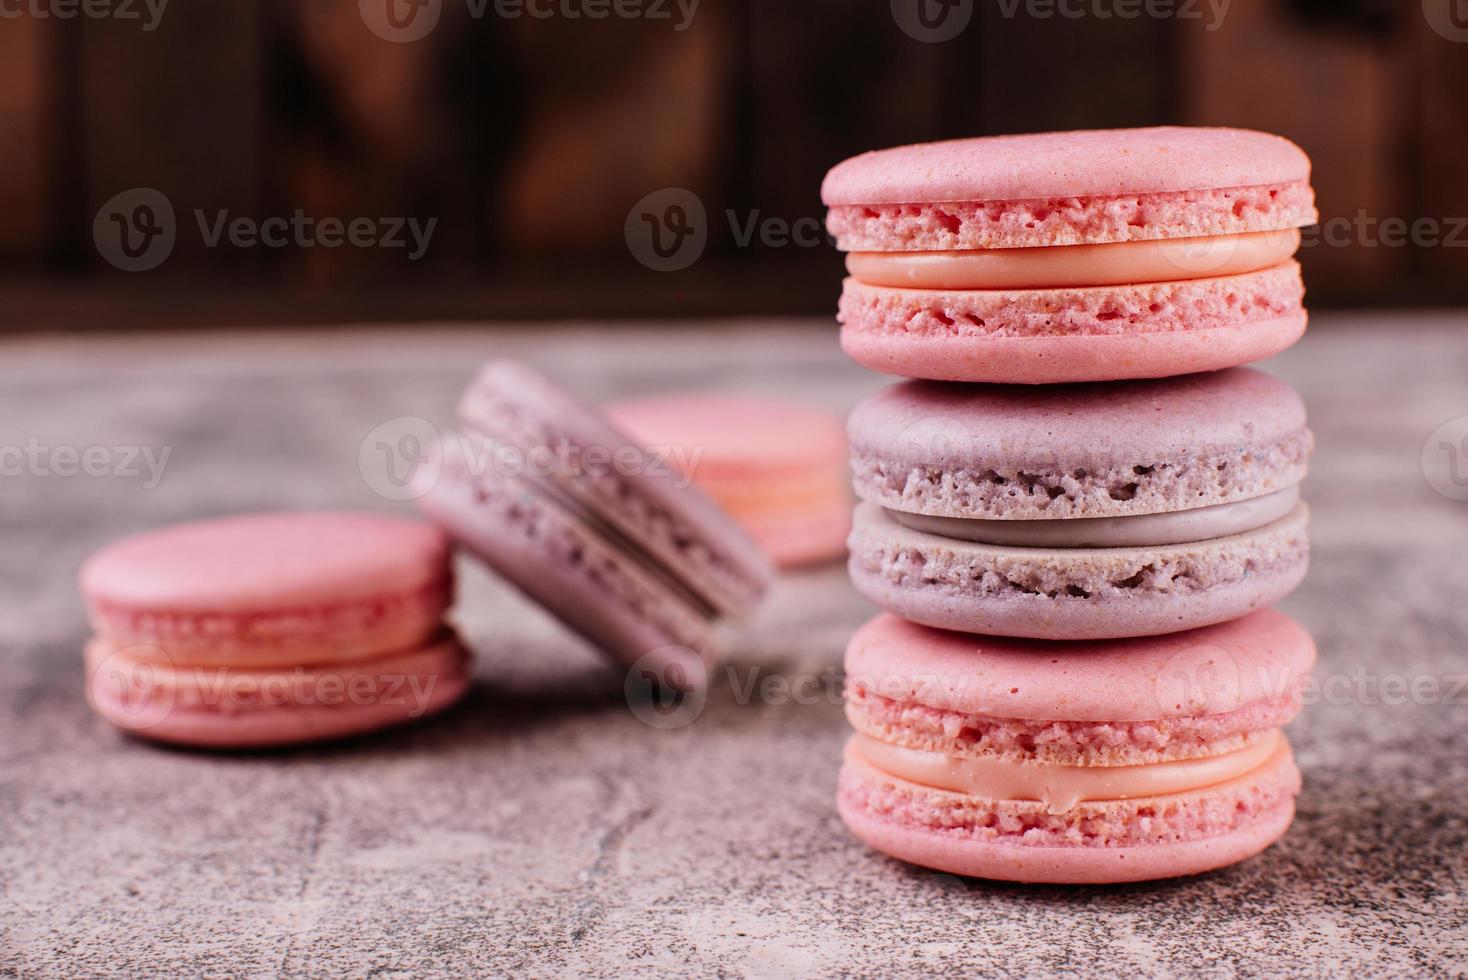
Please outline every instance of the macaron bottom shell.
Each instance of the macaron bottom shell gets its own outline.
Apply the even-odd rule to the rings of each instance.
[[[877,770],[849,748],[839,778],[837,811],[853,834],[873,849],[910,863],[953,874],[1027,883],[1102,884],[1160,879],[1196,874],[1233,864],[1256,855],[1283,836],[1293,819],[1300,777],[1288,750],[1249,775],[1223,784],[1182,793],[1087,804],[1070,812],[1053,814],[1037,801],[991,800],[919,786]]]
[[[1300,313],[1198,330],[1102,335],[1073,335],[1018,337],[985,337],[950,334],[925,336],[868,331],[856,324],[844,324],[840,333],[843,350],[862,366],[885,374],[932,380],[1013,384],[1042,384],[1158,378],[1219,370],[1272,357],[1296,343],[1306,330],[1307,315]]]
[[[846,557],[846,542],[851,529],[850,502],[842,499],[836,508],[826,508],[806,514],[790,513],[777,516],[743,517],[742,522],[746,530],[781,569],[798,569],[830,562]]]
[[[904,527],[875,505],[866,502],[857,508],[848,567],[855,589],[884,610],[924,625],[968,633],[1060,640],[1085,640],[1157,635],[1225,622],[1279,601],[1299,586],[1308,568],[1307,508],[1301,503],[1289,515],[1259,529],[1209,541],[1152,547],[1049,549],[996,546],[942,537]]]
[[[192,747],[226,749],[269,748],[346,738],[406,724],[444,712],[468,691],[471,656],[456,637],[449,634],[424,647],[359,662],[254,670],[152,663],[96,640],[87,648],[87,701],[103,719],[127,734],[154,741]]]

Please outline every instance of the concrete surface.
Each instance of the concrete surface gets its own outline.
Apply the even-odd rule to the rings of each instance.
[[[696,716],[629,710],[618,674],[479,570],[466,567],[458,618],[480,653],[477,690],[451,715],[401,733],[323,748],[246,756],[169,751],[120,736],[89,715],[81,698],[80,650],[87,633],[72,576],[88,551],[123,533],[183,518],[278,506],[411,506],[382,500],[359,471],[358,449],[373,427],[405,415],[443,424],[475,363],[491,355],[525,355],[596,396],[705,383],[794,392],[843,408],[883,382],[842,360],[829,324],[723,324],[663,332],[602,327],[428,330],[3,342],[0,346],[0,445],[77,446],[172,448],[163,477],[23,475],[0,478],[0,929],[0,973],[28,975],[381,973],[837,975],[961,974],[1463,975],[1468,963],[1468,508],[1435,492],[1423,474],[1422,447],[1439,424],[1468,414],[1468,325],[1462,317],[1318,318],[1305,343],[1271,365],[1305,391],[1320,444],[1307,492],[1314,509],[1315,569],[1287,608],[1317,633],[1329,688],[1291,730],[1307,780],[1296,826],[1282,843],[1251,863],[1191,880],[1116,888],[1070,889],[995,885],[927,873],[872,854],[847,836],[832,810],[834,777],[845,732],[834,669],[847,634],[869,614],[836,567],[787,578]],[[759,686],[767,678],[805,677],[798,699]]]

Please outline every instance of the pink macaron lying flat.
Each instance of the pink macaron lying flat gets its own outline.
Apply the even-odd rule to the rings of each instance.
[[[431,519],[528,596],[623,664],[641,663],[675,688],[697,684],[722,646],[729,625],[750,613],[766,592],[773,573],[768,558],[736,522],[687,479],[670,460],[649,452],[570,392],[522,364],[491,361],[478,374],[460,401],[462,431],[440,445],[438,463],[420,471],[421,507]]]
[[[901,147],[864,154],[835,166],[822,184],[829,228],[850,258],[839,310],[843,348],[857,361],[878,371],[920,378],[1007,383],[1052,383],[1158,377],[1226,368],[1271,356],[1298,340],[1306,326],[1299,269],[1292,257],[1299,244],[1298,228],[1316,220],[1308,159],[1298,147],[1278,137],[1244,130],[1166,127],[980,138]]]
[[[838,809],[851,830],[871,847],[900,859],[951,873],[1025,882],[1102,883],[1154,879],[1199,873],[1247,859],[1282,836],[1292,819],[1300,778],[1281,728],[1294,717],[1316,652],[1307,633],[1282,614],[1267,609],[1227,623],[1163,637],[1071,644],[993,638],[937,631],[884,614],[866,625],[853,639],[845,656],[847,716],[854,729],[839,780]]]
[[[1297,587],[1308,566],[1307,510],[1297,497],[1313,443],[1299,395],[1275,377],[1244,368],[1163,380],[1037,388],[909,382],[889,387],[857,407],[848,424],[858,508],[850,544],[850,571],[857,590],[888,611],[931,626],[975,633],[1055,639],[1095,639],[1159,634],[1222,622],[1274,603]]]
[[[288,512],[253,514],[177,525],[127,538],[97,552],[83,566],[79,581],[97,634],[87,648],[87,697],[99,714],[127,732],[163,741],[219,748],[280,745],[367,732],[434,713],[455,701],[466,689],[468,655],[442,621],[453,594],[449,541],[433,526],[386,515],[350,512]]]
[[[650,450],[665,457],[741,524],[780,567],[790,568],[844,557],[851,516],[846,435],[840,418],[803,403],[745,394],[685,392],[634,398],[603,406],[612,421]]]

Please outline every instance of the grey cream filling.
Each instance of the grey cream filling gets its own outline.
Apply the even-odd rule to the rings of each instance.
[[[1243,501],[1165,513],[1111,517],[1046,520],[1005,520],[958,518],[908,513],[886,508],[886,512],[900,524],[922,532],[979,543],[1013,547],[1063,548],[1160,546],[1209,540],[1255,530],[1286,516],[1298,503],[1298,486],[1291,486],[1273,493]]]
[[[723,618],[721,611],[713,600],[700,592],[692,580],[609,521],[581,502],[576,495],[559,486],[554,479],[522,471],[508,479],[528,488],[531,492],[545,498],[607,544],[610,550],[627,558],[644,577],[658,583],[707,622],[714,625]],[[478,432],[491,453],[495,443],[505,444],[484,432]],[[477,483],[481,479],[471,474],[470,480]]]

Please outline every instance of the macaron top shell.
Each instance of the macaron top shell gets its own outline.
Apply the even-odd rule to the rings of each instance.
[[[1158,380],[1032,387],[910,381],[890,386],[858,405],[848,420],[856,490],[861,497],[898,510],[952,517],[1033,519],[1120,516],[1180,510],[1260,496],[1300,482],[1312,442],[1301,397],[1289,385],[1263,372],[1239,369]]]
[[[619,401],[605,407],[614,424],[652,450],[687,449],[687,460],[696,475],[738,476],[741,472],[802,471],[826,459],[846,459],[846,436],[841,420],[831,413],[796,401],[735,393],[675,392]]]
[[[1282,614],[1267,608],[1227,623],[1161,636],[1100,641],[1058,642],[980,636],[931,629],[886,613],[869,622],[851,640],[844,660],[847,677],[884,698],[934,709],[1004,719],[1129,723],[1234,712],[1256,703],[1276,701],[1294,695],[1316,659],[1315,646],[1307,631]]]
[[[1157,127],[1136,129],[1094,130],[982,137],[912,145],[868,152],[840,163],[827,174],[822,186],[822,201],[828,205],[973,202],[1177,192],[1308,181],[1310,174],[1310,159],[1297,145],[1279,136],[1242,129],[1190,127]]]
[[[80,587],[90,602],[111,607],[182,614],[207,613],[233,614],[350,604],[448,586],[450,545],[447,536],[432,525],[388,515],[360,512],[283,512],[251,514],[180,524],[126,538],[102,549],[86,561],[80,573]]]

